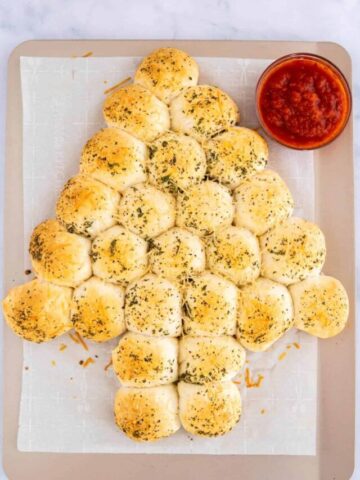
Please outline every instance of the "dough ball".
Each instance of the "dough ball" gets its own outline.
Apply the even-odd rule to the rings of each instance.
[[[199,77],[199,69],[194,59],[186,53],[181,50],[174,48],[161,48],[154,51],[144,58],[140,64],[135,74],[134,82],[141,85],[149,90],[164,102],[168,104],[171,100],[179,94],[184,87],[196,85]]]
[[[22,285],[17,286],[11,289],[3,301],[3,311],[6,322],[15,334],[26,340],[33,342],[40,343],[49,341],[65,333],[73,328],[70,318],[70,305],[72,293],[71,288],[56,285],[37,279],[35,279]]]
[[[262,254],[262,261],[261,272],[262,276],[287,285],[303,280],[309,276],[320,273],[325,261],[326,251],[325,239],[323,234],[318,226],[308,221],[296,217],[292,217],[275,226],[260,238],[260,246]]]
[[[130,186],[138,183],[146,181],[146,166],[147,150],[145,144],[131,135],[123,131],[116,128],[104,128],[95,134],[86,144],[82,152],[80,164],[80,173],[88,175],[121,192]]]
[[[33,268],[37,275],[42,279],[58,285],[74,287],[91,276],[90,247],[91,245],[89,240],[81,236],[70,233],[56,220],[46,220],[37,226],[33,232],[30,241],[29,251]]]
[[[207,246],[206,251],[208,264],[211,271],[215,274],[223,276],[237,285],[240,286],[253,282],[260,274],[260,252],[257,238],[248,230],[241,228],[231,226],[207,238],[206,241]]]
[[[149,274],[144,277],[130,284],[126,292],[125,313],[127,328],[131,331],[145,335],[177,337],[181,334],[182,324],[182,304],[180,292],[177,287],[167,280],[152,274]]]
[[[111,282],[125,286],[130,282],[142,276],[147,272],[148,264],[147,244],[145,240],[120,226],[115,226],[103,232],[93,241],[91,255],[93,263],[93,271],[95,275],[106,281]]]
[[[178,379],[178,366],[177,362],[178,352],[178,340],[174,338],[162,338],[146,336],[131,332],[127,332],[120,340],[116,349],[112,351],[113,368],[122,385],[132,387],[156,386],[174,382]]]
[[[208,174],[210,178],[218,181],[233,189],[237,187],[243,179],[256,173],[264,169],[267,163],[269,153],[267,144],[264,138],[259,135],[256,131],[243,127],[232,127],[227,130],[214,137],[205,142],[203,146],[206,153],[208,168]]]
[[[234,101],[224,92],[215,86],[203,85],[199,85],[186,88],[173,100],[170,105],[171,127],[174,131],[190,135],[200,142],[210,138],[220,132],[236,124],[239,120],[239,111]]]
[[[179,227],[183,227],[200,236],[205,236],[231,225],[234,215],[234,207],[232,198],[227,188],[220,184],[210,181],[207,181],[190,187],[184,192],[178,195],[177,204],[177,215],[176,222]]]
[[[124,193],[120,203],[117,217],[119,222],[129,230],[145,239],[155,237],[174,226],[175,222],[176,204],[174,197],[166,192],[163,192],[148,184],[138,184],[127,189]]]
[[[107,283],[96,277],[92,277],[75,289],[72,300],[71,309],[71,319],[74,325],[75,330],[82,336],[90,340],[98,342],[104,342],[114,338],[122,334],[125,330],[124,309],[124,292],[121,287],[113,284]]]
[[[293,300],[295,316],[295,326],[299,329],[309,334],[322,338],[330,338],[340,333],[344,328],[347,322],[349,313],[349,300],[345,289],[338,279],[329,276],[321,275],[310,277],[303,281],[295,284],[290,287],[290,292]]]

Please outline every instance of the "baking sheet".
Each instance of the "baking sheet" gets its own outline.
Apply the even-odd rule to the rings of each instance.
[[[64,452],[155,453],[261,454],[314,455],[316,450],[317,362],[317,341],[293,329],[267,353],[248,355],[248,367],[254,380],[260,374],[266,378],[260,388],[245,388],[243,375],[239,387],[242,392],[244,411],[241,421],[229,435],[211,440],[193,437],[182,431],[169,438],[153,444],[136,444],[125,437],[114,425],[112,408],[113,400],[118,384],[111,370],[105,373],[104,369],[115,341],[100,345],[88,342],[91,350],[87,353],[66,336],[46,345],[24,344],[24,363],[18,441],[20,451]],[[54,216],[54,207],[57,195],[68,177],[77,172],[80,152],[85,142],[95,131],[104,126],[101,110],[105,90],[133,73],[139,58],[42,58],[26,57],[21,59],[21,72],[23,100],[24,239],[24,269],[29,268],[27,245],[33,227],[46,218]],[[215,84],[227,91],[239,104],[242,117],[241,124],[254,128],[258,127],[254,106],[254,88],[258,77],[271,60],[211,58],[198,58],[201,74],[201,83]],[[270,167],[279,172],[287,182],[295,198],[297,215],[312,219],[314,215],[314,185],[313,152],[293,152],[270,141]],[[85,360],[90,355],[96,362],[85,369],[79,365],[79,360]],[[66,350],[59,350],[61,344],[66,344]],[[278,357],[286,355],[282,362]]]

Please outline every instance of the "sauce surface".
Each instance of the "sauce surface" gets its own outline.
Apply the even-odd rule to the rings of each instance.
[[[325,144],[335,138],[347,122],[350,106],[350,98],[345,82],[338,71],[325,63],[320,59],[300,57],[285,60],[270,68],[259,81],[257,103],[259,115],[265,129],[281,143],[296,148],[315,148]]]

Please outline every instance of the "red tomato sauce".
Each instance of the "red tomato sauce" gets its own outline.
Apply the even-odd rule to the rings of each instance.
[[[287,59],[268,69],[259,82],[257,100],[258,113],[265,129],[276,139],[281,143],[296,148],[315,148],[325,144],[335,138],[345,125],[349,116],[350,104],[349,93],[345,82],[337,70],[319,59],[301,57]]]

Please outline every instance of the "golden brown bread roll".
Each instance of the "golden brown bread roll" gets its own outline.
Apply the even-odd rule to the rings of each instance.
[[[290,286],[290,292],[294,303],[295,327],[309,334],[322,338],[330,338],[340,333],[344,328],[348,319],[349,311],[349,301],[346,291],[341,282],[330,276],[321,275],[319,276],[312,276],[303,281]]]
[[[181,427],[178,414],[178,397],[175,385],[164,385],[162,386],[147,388],[127,388],[123,387],[119,389],[116,395],[114,409],[116,425],[131,439],[139,442],[144,441],[155,441],[173,434]]]
[[[318,226],[308,221],[295,217],[291,217],[278,224],[272,229],[260,237],[260,245],[262,254],[261,275],[272,280],[289,285],[295,283],[304,279],[311,275],[319,274],[325,262],[326,251],[325,240],[323,233]]]
[[[267,143],[256,131],[243,127],[232,127],[207,141],[203,145],[206,155],[208,168],[207,172],[210,178],[218,181],[233,189],[238,186],[243,179],[265,168],[269,155]]]
[[[196,140],[186,135],[179,134],[172,132],[167,132],[149,145],[149,159],[147,165],[149,173],[149,181],[154,185],[163,190],[176,194],[188,188],[192,185],[200,183],[204,177],[206,172],[206,159],[204,151]]]
[[[205,249],[200,239],[186,230],[178,228],[172,228],[153,240],[149,256],[150,265],[153,272],[158,275],[169,279],[175,282],[183,281],[190,276],[199,273],[205,269]]]
[[[68,180],[59,196],[56,206],[56,215],[58,220],[69,232],[89,237],[93,237],[110,227],[116,223],[115,219],[120,198],[118,193],[113,189],[96,180],[84,175],[77,175]]]
[[[236,376],[245,363],[245,351],[239,343],[231,336],[205,337],[183,336],[179,343],[179,378],[187,383],[202,384],[207,384],[211,382],[230,380]]]
[[[259,278],[255,282],[240,289],[239,294],[237,330],[237,337],[240,343],[247,349],[254,352],[261,351],[265,351],[289,329],[293,326],[294,322],[293,307],[291,297],[286,287],[280,284],[264,278]]]
[[[242,409],[240,393],[234,382],[228,381],[224,382],[215,382],[204,385],[196,385],[183,382],[179,382],[178,386],[179,398],[180,420],[183,427],[188,433],[206,437],[212,437],[227,434],[239,421]]]
[[[214,273],[218,275],[223,276],[237,285],[240,286],[253,282],[260,274],[260,252],[257,238],[249,231],[243,228],[230,226],[206,238],[206,252],[209,269]]]
[[[217,87],[206,85],[198,85],[185,88],[170,104],[171,126],[172,130],[189,135],[201,142],[234,125],[239,121],[239,111],[234,101],[224,92]]]
[[[134,233],[146,239],[155,237],[174,226],[175,222],[176,206],[176,202],[173,196],[166,192],[163,192],[148,184],[140,184],[130,187],[125,191],[121,200],[117,216],[118,222]]]
[[[85,338],[98,342],[104,342],[120,335],[125,331],[124,308],[124,292],[121,287],[113,284],[107,283],[96,277],[92,277],[75,289],[72,300],[71,307],[71,319],[77,332]]]
[[[103,232],[94,240],[92,245],[91,256],[93,264],[93,271],[95,275],[106,281],[116,283],[126,287],[128,283],[144,275],[147,271],[148,266],[147,249],[147,244],[145,240],[120,226],[115,226]]]
[[[120,340],[118,346],[112,351],[113,367],[115,372],[122,385],[135,387],[156,386],[173,382],[177,380],[178,376],[178,365],[177,361],[178,353],[178,340],[174,338],[156,337],[150,337],[131,332],[127,332]]]
[[[136,84],[121,88],[108,96],[104,102],[103,111],[105,120],[108,126],[118,128],[145,142],[150,142],[159,136],[170,128],[169,112],[166,105],[148,90],[140,85]]]
[[[177,196],[177,209],[176,224],[180,227],[185,228],[197,235],[201,236],[205,236],[231,225],[234,214],[234,207],[232,198],[227,188],[219,183],[209,181],[205,181],[198,185],[194,185],[188,188]]]
[[[70,305],[72,293],[71,288],[56,285],[37,279],[31,281],[11,289],[3,301],[3,310],[5,319],[11,329],[19,336],[26,340],[38,343],[49,341],[65,333],[73,328],[70,318]]]
[[[193,58],[181,50],[174,48],[161,48],[154,51],[145,57],[140,64],[135,74],[134,83],[142,85],[167,104],[182,91],[184,87],[196,85],[198,80],[199,72],[198,66]]]
[[[206,336],[234,335],[236,330],[236,323],[237,301],[238,290],[234,284],[226,279],[213,274],[210,272],[204,272],[201,274],[193,277],[186,287],[184,298],[184,306],[185,314],[183,320],[184,333],[189,335]]]
[[[145,144],[131,135],[117,128],[104,128],[97,132],[88,141],[84,147],[82,152],[80,164],[80,172],[88,175],[121,192],[130,186],[138,183],[146,181],[146,175],[145,168],[147,152]]]
[[[181,295],[177,287],[167,280],[152,274],[149,274],[130,284],[126,291],[125,312],[126,323],[129,330],[134,332],[152,336],[163,336],[176,337],[181,334],[182,322],[182,306]]]
[[[30,241],[29,251],[33,268],[39,277],[47,281],[64,286],[75,287],[91,276],[90,245],[90,241],[84,237],[69,233],[57,220],[46,220],[37,226],[33,232]]]
[[[294,202],[290,192],[286,184],[276,172],[269,170],[265,170],[242,181],[235,191],[235,222],[236,226],[246,228],[258,236],[263,234],[278,223],[292,215],[294,207]]]

